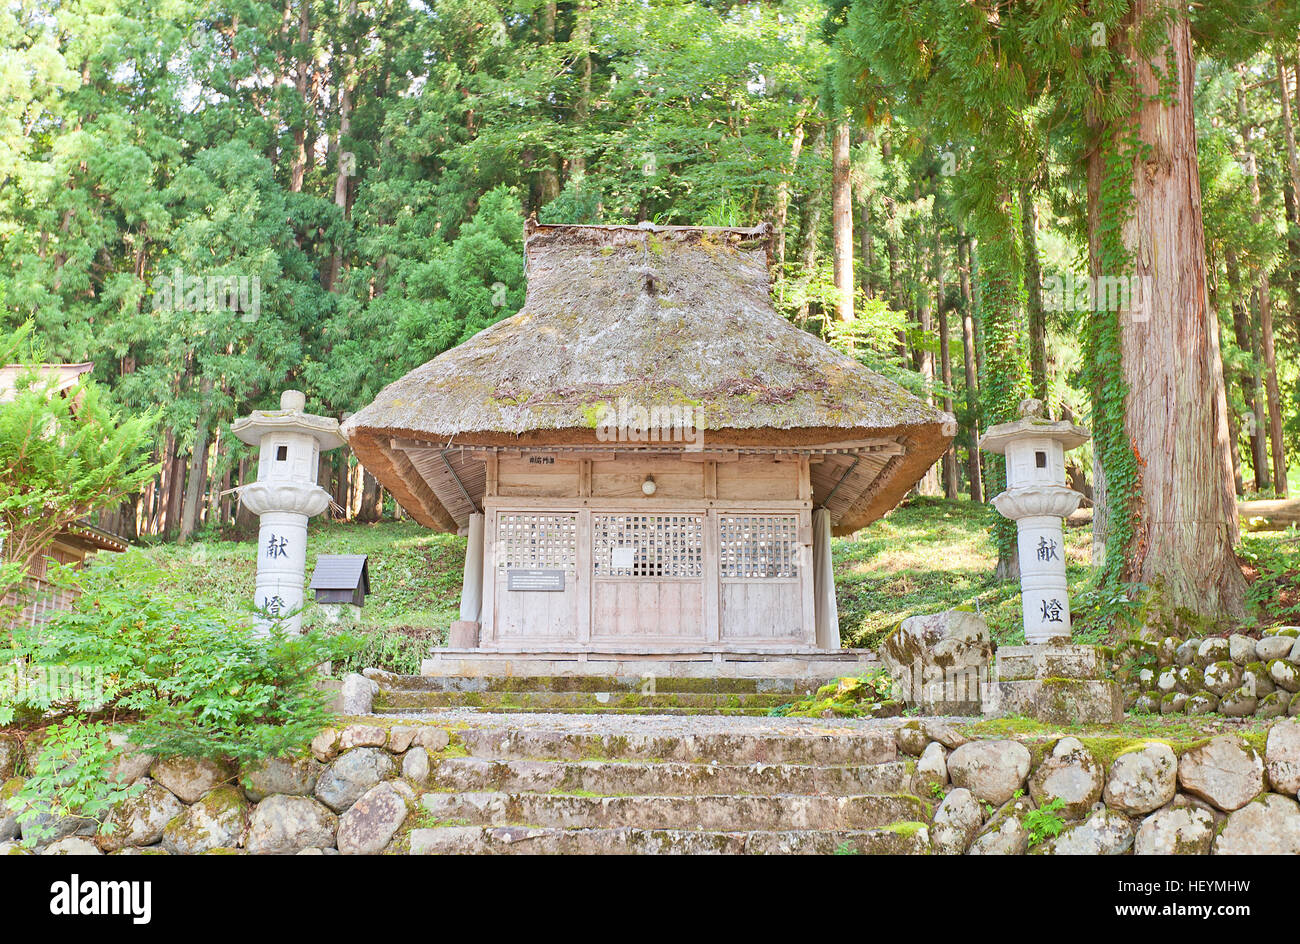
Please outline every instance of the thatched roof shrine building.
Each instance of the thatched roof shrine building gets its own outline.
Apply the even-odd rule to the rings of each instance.
[[[526,234],[527,297],[523,310],[395,381],[341,427],[360,460],[416,519],[431,528],[470,534],[462,612],[452,644],[497,653],[624,653],[666,656],[823,652],[840,647],[829,556],[829,534],[848,535],[890,510],[946,449],[953,427],[944,414],[785,320],[772,305],[769,279],[771,228],[529,225]]]

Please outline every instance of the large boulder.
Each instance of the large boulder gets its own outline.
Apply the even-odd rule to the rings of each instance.
[[[1256,642],[1253,638],[1240,634],[1235,634],[1228,637],[1230,659],[1239,665],[1244,666],[1256,660]]]
[[[931,740],[922,728],[920,721],[914,720],[905,723],[896,730],[895,737],[898,748],[903,754],[919,757]]]
[[[16,736],[0,732],[0,782],[6,781],[15,776],[19,759],[22,755],[21,743]]]
[[[1291,693],[1300,692],[1300,666],[1290,662],[1278,659],[1272,661],[1267,664],[1269,675],[1277,687]]]
[[[934,795],[936,788],[941,789],[947,785],[949,777],[947,767],[947,752],[943,746],[937,742],[931,742],[925,748],[916,764],[912,781],[913,792],[926,798]]]
[[[1244,670],[1241,666],[1229,660],[1212,663],[1204,671],[1203,676],[1204,688],[1216,695],[1221,697],[1237,688],[1241,685]]]
[[[1035,847],[1032,851],[1037,854],[1062,855],[1118,855],[1127,852],[1133,845],[1135,830],[1131,821],[1120,813],[1103,807],[1095,812],[1084,822],[1065,828],[1058,836]]]
[[[1237,737],[1222,735],[1201,746],[1190,749],[1181,758],[1178,771],[1178,780],[1184,791],[1207,801],[1219,809],[1229,812],[1239,809],[1264,790],[1264,761],[1248,743]]]
[[[359,747],[383,747],[387,743],[388,733],[384,727],[376,725],[353,724],[344,728],[340,736],[340,747],[344,751]]]
[[[1265,758],[1267,775],[1273,791],[1294,796],[1300,791],[1300,721],[1286,720],[1275,723],[1269,731],[1266,746]]]
[[[1160,809],[1144,819],[1138,829],[1134,843],[1134,855],[1208,855],[1215,833],[1215,818],[1208,811],[1190,806]]]
[[[904,701],[937,714],[978,714],[981,708],[982,688],[994,650],[986,622],[978,613],[955,609],[936,614],[906,618],[886,639],[881,650],[882,661],[892,676],[902,684]]]
[[[168,822],[162,834],[162,847],[171,854],[190,855],[201,854],[216,849],[229,849],[243,845],[249,824],[249,806],[242,792],[234,785],[223,785],[216,788]]]
[[[1229,641],[1221,637],[1209,637],[1201,641],[1197,651],[1196,662],[1202,667],[1206,667],[1215,662],[1226,660],[1230,659],[1231,651]]]
[[[405,821],[409,811],[406,797],[390,783],[385,782],[374,786],[357,800],[340,819],[337,837],[338,851],[345,855],[373,855],[382,852]]]
[[[938,854],[959,855],[964,854],[979,831],[983,820],[983,812],[979,804],[969,790],[958,788],[949,792],[936,812],[930,832],[933,851]]]
[[[150,846],[161,841],[167,824],[184,812],[184,805],[168,790],[148,777],[140,785],[143,789],[116,805],[109,814],[107,822],[111,825],[111,830],[99,837],[99,847],[108,853],[130,846]]]
[[[1057,741],[1050,755],[1045,758],[1029,779],[1030,794],[1039,807],[1059,799],[1063,803],[1058,809],[1061,816],[1068,820],[1080,819],[1087,815],[1101,796],[1103,785],[1103,772],[1101,767],[1082,743],[1073,737],[1064,737]]]
[[[318,761],[325,763],[335,758],[340,750],[340,732],[336,729],[331,727],[323,730],[311,741],[310,748],[311,753]]]
[[[78,836],[71,836],[53,842],[41,851],[41,855],[63,855],[96,856],[103,854],[97,846],[87,838]]]
[[[150,773],[152,779],[166,788],[187,804],[193,804],[220,784],[232,779],[233,772],[224,765],[212,760],[193,758],[170,758],[155,762]]]
[[[1266,720],[1281,717],[1286,715],[1290,696],[1285,693],[1274,691],[1258,699],[1255,715],[1257,719]]]
[[[321,803],[309,797],[282,795],[273,795],[258,803],[251,814],[246,847],[248,852],[254,854],[295,854],[308,848],[328,848],[334,845],[338,824],[338,817]]]
[[[346,675],[342,682],[340,696],[340,713],[346,716],[359,716],[372,714],[374,697],[380,692],[378,683],[361,675],[353,673]]]
[[[20,834],[20,829],[17,817],[17,811],[10,808],[10,802],[18,793],[25,782],[23,778],[13,777],[0,784],[0,842],[5,842],[19,838]]]
[[[314,793],[316,798],[338,814],[344,812],[371,787],[395,774],[396,762],[387,752],[376,748],[356,748],[342,754],[321,772]]]
[[[421,726],[416,731],[412,743],[423,748],[430,753],[437,753],[446,749],[450,743],[450,735],[447,730],[434,726]]]
[[[947,763],[949,776],[954,785],[967,788],[979,800],[999,805],[1007,802],[1022,788],[1030,769],[1031,757],[1029,750],[1020,742],[1009,740],[970,742],[959,747],[949,755]]]
[[[1129,815],[1142,815],[1161,807],[1173,799],[1177,788],[1178,759],[1169,745],[1152,740],[1141,747],[1121,754],[1111,763],[1103,796],[1107,805]]]
[[[1291,798],[1275,794],[1266,794],[1254,802],[1249,803],[1231,814],[1213,844],[1213,854],[1218,855],[1300,855],[1300,804]]]
[[[249,798],[256,803],[270,795],[279,794],[310,796],[315,789],[323,765],[312,756],[298,758],[273,758],[245,769],[240,782]]]
[[[402,761],[401,774],[404,779],[416,784],[423,785],[427,782],[431,772],[431,767],[428,752],[422,747],[416,746],[409,749],[403,756]]]
[[[112,732],[109,736],[109,742],[115,752],[113,761],[108,774],[108,779],[116,784],[129,785],[146,776],[156,760],[153,755],[138,751],[124,732]]]
[[[970,846],[968,855],[1022,855],[1027,853],[1030,835],[1025,823],[1025,816],[1034,809],[1033,801],[1026,797],[1020,797],[1007,802],[989,819]]]
[[[1258,640],[1256,644],[1257,660],[1267,663],[1273,660],[1287,658],[1296,640],[1283,636],[1271,636]]]

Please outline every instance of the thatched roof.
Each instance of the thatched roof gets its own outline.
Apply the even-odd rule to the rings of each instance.
[[[529,225],[526,236],[527,297],[522,310],[393,382],[341,429],[362,461],[420,521],[446,528],[456,518],[430,490],[410,486],[411,471],[394,452],[394,438],[438,444],[524,445],[591,444],[602,407],[625,397],[638,404],[687,404],[700,408],[708,444],[802,447],[867,438],[898,437],[905,447],[885,482],[867,482],[875,496],[870,507],[847,509],[836,531],[853,530],[890,508],[946,448],[945,415],[784,319],[772,305],[769,280],[770,224],[754,228]]]

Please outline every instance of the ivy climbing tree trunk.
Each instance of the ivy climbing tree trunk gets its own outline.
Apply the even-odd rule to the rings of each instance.
[[[945,303],[942,238],[936,221],[934,240],[934,275],[936,286],[941,375],[943,390],[942,396],[943,408],[948,415],[953,415],[954,405],[952,395],[952,371],[948,309]],[[951,442],[942,457],[942,474],[945,498],[955,500],[958,495],[958,479],[955,447]]]
[[[1208,303],[1193,102],[1194,62],[1186,8],[1172,0],[1135,0],[1136,23],[1167,17],[1167,47],[1150,56],[1131,49],[1138,106],[1133,122],[1138,144],[1132,169],[1131,210],[1121,231],[1136,273],[1148,287],[1139,306],[1119,313],[1123,374],[1128,387],[1126,429],[1138,458],[1139,486],[1133,497],[1139,521],[1126,555],[1130,575],[1152,587],[1160,583],[1171,605],[1211,617],[1243,613],[1245,582],[1233,549],[1239,535],[1228,442],[1227,410],[1218,344],[1217,320]]]
[[[970,497],[973,502],[979,503],[983,502],[982,477],[980,455],[977,445],[980,433],[979,412],[979,395],[976,362],[975,323],[971,287],[971,277],[967,237],[959,235],[957,244],[959,277],[962,300],[962,333],[967,412],[969,416],[968,433],[970,440],[967,457],[967,472]]]
[[[979,232],[979,260],[977,268],[978,302],[985,354],[980,377],[980,389],[984,420],[988,427],[1013,420],[1018,416],[1018,404],[1030,392],[1025,344],[1026,333],[1022,305],[1022,272],[1015,202],[1010,192],[1003,192],[973,220]],[[990,507],[994,542],[998,551],[996,574],[1001,580],[1019,579],[1016,522],[999,515]],[[1001,455],[985,454],[985,492],[990,498],[1006,488],[1005,459]]]
[[[1041,291],[1041,277],[1037,246],[1038,212],[1033,200],[1033,188],[1026,183],[1020,190],[1021,222],[1024,247],[1024,270],[1029,336],[1029,361],[1032,391],[1034,397],[1048,403],[1046,340],[1046,320]]]
[[[835,317],[840,323],[849,324],[854,318],[854,281],[853,262],[854,256],[850,162],[850,127],[848,121],[842,121],[835,126],[832,150],[832,217],[833,239],[833,276],[835,285],[836,303]]]

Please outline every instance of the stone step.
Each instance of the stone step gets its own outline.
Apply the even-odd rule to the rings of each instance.
[[[730,730],[665,731],[649,717],[614,733],[539,726],[467,727],[455,733],[470,756],[503,760],[578,760],[589,759],[700,762],[724,764],[755,764],[865,765],[885,763],[898,759],[893,727],[833,729],[833,733],[776,733],[748,730],[745,721],[765,724],[757,719],[738,719]]]
[[[694,716],[763,717],[770,715],[770,708],[684,708],[652,707],[638,708],[586,706],[565,708],[547,707],[522,707],[510,705],[497,706],[469,707],[462,709],[469,712],[479,712],[490,715],[495,714],[530,715],[536,714],[553,715],[603,715],[637,716],[660,715],[673,717]],[[376,706],[372,714],[391,716],[403,716],[420,715],[420,710]]]
[[[861,830],[783,830],[727,831],[620,828],[557,829],[553,828],[458,826],[415,829],[410,835],[411,855],[452,854],[819,854],[921,855],[930,853],[929,830],[923,823],[903,822],[880,828]]]
[[[449,792],[517,792],[621,795],[811,794],[836,795],[873,794],[905,792],[911,784],[912,765],[902,761],[860,766],[824,766],[756,763],[744,765],[672,762],[548,761],[519,760],[493,761],[475,757],[442,759],[431,777],[441,790]]]
[[[839,676],[798,678],[722,677],[711,678],[644,675],[560,675],[484,676],[406,676],[367,670],[367,674],[385,690],[395,692],[471,692],[475,693],[536,692],[574,692],[620,694],[639,693],[778,694],[788,696],[787,700],[806,697]]]
[[[394,690],[381,688],[374,701],[373,711],[384,713],[433,710],[458,707],[490,709],[497,711],[539,710],[544,711],[586,711],[679,709],[692,711],[755,710],[767,711],[795,700],[793,695],[776,693],[662,692],[647,694],[635,692],[547,691],[491,691],[483,692]]]
[[[448,824],[497,826],[516,825],[568,828],[608,828],[736,830],[858,830],[879,827],[902,821],[928,821],[932,815],[930,805],[916,796],[900,794],[833,796],[782,794],[777,795],[603,796],[560,794],[486,792],[430,793],[421,796],[422,807],[437,821]]]

